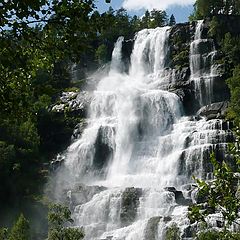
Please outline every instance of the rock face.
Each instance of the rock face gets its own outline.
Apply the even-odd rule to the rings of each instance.
[[[225,117],[228,106],[228,102],[226,101],[222,102],[219,102],[208,105],[201,108],[197,113],[197,115],[203,116],[207,118],[208,120],[213,119],[224,119]]]
[[[138,188],[133,188],[126,188],[122,195],[121,205],[120,218],[122,226],[127,226],[134,221],[136,216],[137,210],[139,203],[139,199],[142,193],[142,190]]]
[[[82,92],[63,92],[59,100],[59,103],[58,103],[51,107],[51,111],[55,112],[62,113],[65,111],[71,112],[75,114],[77,114],[83,117],[86,117],[87,115],[87,110],[91,101],[91,96],[89,92],[85,91],[80,91]]]
[[[145,231],[144,236],[144,240],[157,240],[158,238],[158,225],[162,217],[158,216],[160,217],[154,217],[148,220],[148,221]]]
[[[193,202],[191,201],[193,200],[184,198],[182,191],[179,191],[174,188],[176,187],[166,187],[165,190],[170,192],[174,193],[175,197],[176,203],[180,205],[187,205],[187,206],[191,204]]]
[[[196,22],[188,23],[178,24],[171,29],[169,40],[170,44],[169,57],[171,60],[168,65],[172,70],[172,78],[174,81],[169,84],[166,89],[175,93],[180,97],[183,103],[184,109],[186,114],[191,115],[195,114],[199,109],[199,104],[195,96],[198,95],[194,81],[191,79],[190,62],[190,54],[200,54],[201,56],[198,61],[199,72],[203,77],[199,79],[200,83],[200,89],[203,93],[205,98],[208,93],[204,93],[205,87],[203,84],[209,74],[209,81],[211,81],[213,91],[211,92],[212,103],[219,102],[228,101],[230,97],[229,90],[225,82],[224,70],[224,66],[216,63],[220,56],[218,51],[218,47],[215,43],[216,41],[209,36],[210,21],[206,19],[202,26],[200,40],[196,42],[196,46],[193,47],[194,51],[190,52],[192,42],[194,38],[194,34],[196,27]]]
[[[91,200],[94,195],[103,191],[107,189],[106,188],[101,186],[89,186],[83,185],[81,184],[73,189],[68,191],[67,195],[68,197],[67,202],[69,203],[70,207],[70,208],[74,207],[78,205],[81,205]]]
[[[98,131],[97,137],[94,145],[95,151],[93,162],[94,167],[99,170],[104,169],[104,165],[105,167],[107,165],[109,160],[112,158],[113,152],[114,144],[108,141],[108,139],[106,135],[113,135],[115,134],[113,129],[107,126],[102,126]]]

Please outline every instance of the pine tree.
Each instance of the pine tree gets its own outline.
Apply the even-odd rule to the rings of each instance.
[[[21,214],[17,221],[12,228],[10,232],[9,239],[10,240],[29,240],[30,238],[30,230],[29,223],[23,215],[24,214]]]
[[[173,13],[170,17],[169,24],[169,26],[174,26],[176,23],[176,21],[174,16]]]

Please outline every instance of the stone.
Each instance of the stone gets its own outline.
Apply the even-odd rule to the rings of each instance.
[[[212,104],[202,107],[197,113],[197,115],[205,117],[209,120],[212,119],[220,118],[221,119],[225,117],[228,105],[228,103],[227,101],[223,101],[223,102],[212,103]]]
[[[142,194],[142,189],[138,188],[130,187],[132,188],[126,188],[122,194],[121,204],[120,217],[122,227],[128,226],[130,224],[135,220],[137,212],[137,209],[139,205],[139,199]]]
[[[102,186],[89,186],[81,184],[77,186],[71,190],[68,191],[68,200],[71,209],[74,209],[75,206],[81,205],[91,200],[94,195],[99,193],[107,189],[108,188],[106,188]]]
[[[164,216],[163,219],[164,222],[168,222],[172,221],[172,218],[169,216]]]
[[[157,239],[158,229],[158,225],[162,217],[160,216],[156,216],[158,217],[153,217],[149,219],[147,225],[145,229],[144,236],[144,240],[157,240],[158,238]]]
[[[115,131],[116,130],[111,127],[107,126],[101,126],[98,130],[97,137],[94,145],[95,151],[94,157],[93,160],[93,167],[96,169],[100,170],[104,168],[107,165],[113,154],[114,148],[115,143],[113,142],[108,141],[110,137],[112,140],[114,139]]]
[[[59,99],[59,102],[51,107],[51,111],[60,113],[64,113],[65,111],[73,113],[82,117],[86,117],[87,113],[87,110],[90,104],[91,100],[91,96],[90,92],[86,91],[82,91],[80,92],[63,92]]]
[[[183,195],[182,191],[179,191],[174,188],[175,187],[167,187],[163,189],[166,191],[167,191],[171,192],[175,194],[175,199],[177,204],[182,205],[187,205],[187,206],[191,204],[192,202],[192,200],[190,199],[185,199]]]
[[[182,238],[192,238],[193,236],[194,230],[193,232],[192,226],[186,226],[188,227],[184,228],[182,236]]]
[[[83,132],[87,125],[87,121],[84,119],[82,119],[82,121],[76,125],[73,131],[72,140],[72,141],[79,138]]]

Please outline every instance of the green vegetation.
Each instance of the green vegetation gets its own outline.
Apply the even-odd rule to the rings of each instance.
[[[68,223],[73,223],[73,220],[71,218],[71,213],[69,209],[68,208],[58,204],[52,204],[54,205],[50,205],[48,217],[49,229],[48,236],[48,240],[55,240],[59,239],[66,240],[78,240],[83,239],[84,235],[81,229],[68,227]]]
[[[17,221],[10,230],[5,228],[1,228],[0,231],[0,239],[3,240],[30,240],[30,230],[29,223],[23,215],[21,214],[18,219]]]
[[[83,239],[84,235],[82,230],[78,228],[71,228],[70,225],[74,222],[71,218],[71,214],[70,210],[66,207],[62,205],[58,204],[52,204],[49,206],[48,221],[48,236],[47,240],[60,240],[58,239],[67,240],[78,240]],[[21,214],[16,222],[11,229],[4,228],[0,228],[0,240],[27,240],[34,239],[30,235],[30,228],[28,220]]]
[[[223,232],[213,231],[215,230],[211,230],[207,231],[201,232],[197,235],[196,240],[238,240],[240,238],[240,234],[236,233],[232,233],[227,231]]]
[[[202,19],[208,17],[210,17],[218,15],[236,15],[240,14],[240,1],[238,0],[230,0],[226,1],[218,0],[197,0],[195,4],[194,5],[194,13],[190,16],[190,20]]]
[[[177,224],[173,223],[175,224],[173,224],[169,227],[167,228],[166,235],[165,239],[168,240],[178,240],[182,239],[180,237],[180,231],[178,227],[177,228]]]
[[[228,166],[225,162],[220,163],[216,160],[214,155],[211,155],[211,162],[214,167],[214,179],[209,182],[202,180],[196,179],[199,188],[198,197],[201,197],[202,199],[206,199],[206,204],[208,205],[197,204],[190,207],[190,212],[189,217],[192,222],[199,221],[206,221],[205,217],[211,214],[216,212],[220,213],[222,218],[225,231],[238,217],[238,213],[240,206],[240,202],[237,196],[238,192],[239,192],[238,183],[239,176],[235,173],[240,172],[240,162],[236,158],[237,167],[232,168]],[[230,151],[234,152],[235,147]]]

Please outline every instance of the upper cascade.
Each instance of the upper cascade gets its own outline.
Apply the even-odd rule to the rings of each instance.
[[[215,77],[217,77],[217,68],[216,70],[217,65],[214,64],[214,60],[217,53],[212,39],[202,39],[202,33],[204,25],[204,20],[199,20],[196,25],[194,37],[194,41],[192,41],[190,49],[190,60],[191,80],[194,82],[196,99],[198,99],[200,107],[210,104],[214,102],[213,95],[213,82]]]
[[[124,37],[120,36],[115,44],[114,49],[112,54],[112,58],[111,62],[110,71],[115,72],[113,71],[120,72],[122,71],[122,44],[124,40]]]
[[[152,29],[144,29],[136,34],[134,46],[131,57],[131,64],[129,74],[122,72],[122,57],[121,50],[124,39],[120,37],[116,43],[112,55],[111,67],[109,73],[99,81],[95,91],[93,91],[89,112],[88,124],[82,135],[71,144],[63,155],[65,161],[54,178],[55,198],[63,201],[67,198],[72,210],[76,226],[80,226],[84,228],[86,240],[112,239],[116,240],[159,239],[164,240],[167,226],[174,222],[179,224],[182,235],[189,222],[186,217],[188,203],[192,201],[193,190],[191,186],[193,175],[204,178],[211,177],[211,167],[207,161],[211,151],[216,148],[225,150],[227,139],[224,125],[222,120],[216,120],[206,121],[205,119],[185,116],[181,100],[175,93],[163,90],[163,83],[170,82],[169,75],[169,37],[170,27]],[[202,22],[199,22],[196,29],[195,39],[191,45],[191,78],[194,82],[203,77],[205,82],[207,74],[201,72],[198,63],[202,58],[201,53],[196,53],[198,46],[195,42],[200,40]],[[203,101],[198,94],[198,101]]]
[[[130,76],[141,76],[152,73],[156,75],[157,73],[165,68],[167,64],[168,44],[169,31],[170,29],[168,26],[163,28],[149,29],[145,29],[141,31],[136,34],[134,46],[133,51],[131,57],[131,65]]]

